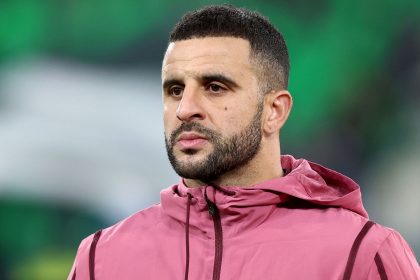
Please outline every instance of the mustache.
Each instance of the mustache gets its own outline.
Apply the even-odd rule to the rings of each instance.
[[[194,131],[201,134],[207,138],[209,140],[214,140],[218,138],[218,133],[214,132],[213,130],[209,129],[202,125],[196,122],[189,122],[187,123],[183,123],[176,129],[171,133],[170,140],[171,144],[174,145],[177,139],[181,133]]]

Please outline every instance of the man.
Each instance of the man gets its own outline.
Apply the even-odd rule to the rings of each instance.
[[[292,98],[287,89],[289,67],[288,52],[281,34],[258,13],[223,5],[208,7],[185,15],[172,31],[162,68],[165,138],[168,156],[174,169],[182,178],[178,184],[161,192],[161,203],[139,212],[111,227],[100,231],[82,241],[69,279],[343,279],[420,279],[419,266],[410,248],[397,232],[369,221],[361,201],[360,191],[355,182],[341,174],[305,160],[297,160],[290,156],[280,156],[279,132],[286,121],[292,106]]]

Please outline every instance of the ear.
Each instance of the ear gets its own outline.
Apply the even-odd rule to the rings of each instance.
[[[288,118],[293,103],[291,95],[287,90],[280,90],[276,91],[273,91],[269,93],[264,97],[265,101],[265,116],[263,126],[263,131],[268,134],[278,133],[280,129],[285,123]]]

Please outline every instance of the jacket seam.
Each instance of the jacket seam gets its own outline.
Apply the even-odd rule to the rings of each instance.
[[[384,228],[388,231],[389,231],[386,237],[380,244],[375,252],[374,256],[373,257],[370,261],[371,261],[369,268],[367,272],[366,279],[370,272],[373,268],[374,265],[376,269],[377,269],[375,261],[375,257],[378,253],[379,254],[380,249],[382,248],[384,244],[390,237],[393,231],[386,228]]]
[[[343,280],[347,280],[351,279],[353,272],[355,263],[360,250],[360,246],[361,246],[363,241],[369,232],[370,230],[375,224],[373,221],[368,220],[363,226],[362,228],[357,235],[353,242],[347,261],[346,266],[344,271]]]
[[[90,280],[95,280],[95,264],[96,248],[100,237],[102,232],[102,230],[98,230],[94,235],[90,246],[89,253],[89,272]]]

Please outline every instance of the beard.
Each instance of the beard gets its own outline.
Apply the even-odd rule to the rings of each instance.
[[[238,133],[228,137],[224,137],[219,133],[207,128],[196,122],[181,123],[181,126],[172,132],[169,139],[165,136],[165,144],[169,160],[176,173],[183,178],[199,180],[206,183],[212,182],[219,178],[223,174],[241,167],[245,165],[251,161],[259,151],[262,138],[261,119],[263,108],[263,102],[258,102],[257,111],[248,125]],[[213,149],[207,157],[198,162],[179,162],[174,153],[174,148],[176,141],[181,132],[195,131],[203,135],[213,145]],[[187,149],[182,152],[192,156],[200,151],[193,149]]]

